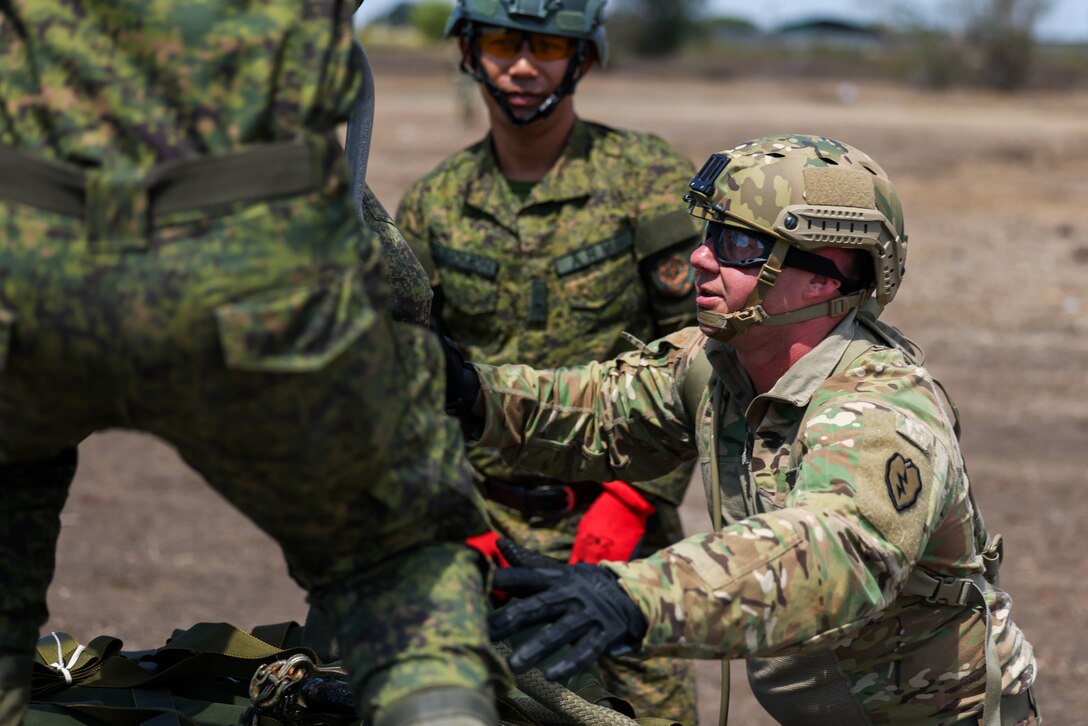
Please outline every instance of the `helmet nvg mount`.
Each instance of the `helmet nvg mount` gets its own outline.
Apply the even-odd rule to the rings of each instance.
[[[604,22],[604,10],[607,0],[458,0],[445,29],[446,37],[459,36],[465,40],[471,59],[471,67],[462,60],[461,69],[483,84],[514,125],[524,126],[551,113],[562,98],[572,93],[582,75],[582,65],[594,53],[597,60],[602,66],[607,63],[608,48]],[[496,26],[515,30],[567,37],[578,41],[577,50],[570,59],[564,78],[552,94],[529,116],[517,117],[502,92],[482,69],[478,50],[472,41],[480,26]]]
[[[783,325],[828,315],[841,315],[873,296],[881,308],[894,298],[904,273],[907,244],[901,202],[888,176],[878,164],[860,150],[830,138],[800,135],[762,137],[712,155],[690,184],[686,198],[691,216],[765,235],[775,243],[760,271],[758,282],[743,310],[727,314],[699,311],[698,322],[721,332],[711,336],[723,341],[756,325]],[[872,261],[872,284],[853,293],[841,295],[820,304],[785,313],[767,314],[760,302],[774,284],[792,247],[807,252],[830,247],[865,252]]]

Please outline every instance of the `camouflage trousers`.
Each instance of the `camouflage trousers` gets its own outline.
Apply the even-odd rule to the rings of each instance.
[[[632,657],[606,657],[597,662],[603,687],[609,692],[629,702],[637,715],[671,719],[687,726],[696,726],[698,714],[694,668],[691,660],[676,658],[654,658],[642,660]],[[487,509],[495,529],[503,535],[527,547],[564,561],[569,559],[578,524],[588,507],[584,506],[564,515],[527,517],[524,513],[493,501],[487,501]],[[634,556],[646,556],[684,538],[677,505],[659,499],[656,511],[647,522],[647,531]],[[689,464],[656,481],[666,483],[665,489],[676,493],[680,499],[692,477],[694,464]]]
[[[424,688],[444,685],[482,690],[506,672],[488,648],[482,578],[475,555],[461,542],[486,528],[482,505],[474,489],[458,425],[442,413],[441,346],[426,330],[392,322],[384,310],[378,243],[360,224],[346,193],[312,193],[285,200],[232,205],[210,213],[180,213],[158,219],[147,236],[89,234],[83,220],[0,199],[0,578],[0,706],[17,714],[20,684],[28,681],[30,652],[47,617],[46,592],[53,574],[60,515],[76,465],[76,445],[92,432],[115,427],[150,431],[175,447],[188,464],[281,545],[292,575],[333,620],[358,703],[369,711]]]

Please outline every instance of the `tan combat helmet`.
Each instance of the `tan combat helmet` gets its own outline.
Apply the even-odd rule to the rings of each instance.
[[[690,184],[686,200],[691,215],[708,221],[708,233],[744,230],[747,244],[762,245],[766,251],[736,265],[761,264],[759,279],[743,310],[727,314],[699,311],[699,323],[722,331],[713,337],[724,340],[755,325],[782,325],[846,312],[873,296],[880,309],[894,298],[904,273],[907,245],[902,208],[897,194],[885,171],[864,152],[831,138],[801,135],[762,137],[712,155]],[[844,294],[823,303],[787,313],[770,315],[761,307],[762,300],[785,265],[840,279]],[[846,279],[830,261],[809,251],[828,247],[865,251],[873,261],[872,272],[861,281]]]

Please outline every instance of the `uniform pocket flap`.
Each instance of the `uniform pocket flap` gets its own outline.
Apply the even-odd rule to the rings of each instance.
[[[377,314],[366,291],[362,271],[352,269],[324,276],[305,284],[263,292],[217,308],[216,315],[220,339],[227,367],[236,370],[284,373],[318,371],[332,361],[373,324]]]
[[[480,315],[492,313],[496,310],[498,302],[498,285],[494,282],[479,276],[465,274],[449,269],[445,269],[440,272],[440,281],[443,292],[444,303],[461,312],[471,315]]]

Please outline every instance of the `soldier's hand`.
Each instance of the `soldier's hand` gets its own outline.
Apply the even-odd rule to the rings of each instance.
[[[432,330],[439,338],[442,344],[445,358],[446,392],[446,413],[460,417],[463,421],[473,415],[473,407],[481,391],[478,374],[467,362],[459,346],[432,323]]]
[[[520,674],[569,646],[562,658],[544,669],[546,679],[561,681],[589,666],[605,654],[618,655],[632,652],[641,644],[647,629],[646,620],[637,606],[620,586],[615,575],[600,566],[585,564],[568,565],[522,547],[508,540],[499,540],[499,549],[513,567],[495,572],[494,586],[510,595],[520,598],[491,613],[488,620],[491,639],[501,640],[513,634],[543,623],[551,623],[518,647],[509,659],[510,667]]]

